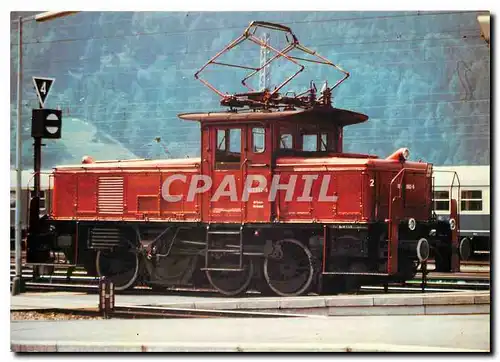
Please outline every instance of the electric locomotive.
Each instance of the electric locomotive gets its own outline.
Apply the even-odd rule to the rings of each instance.
[[[86,157],[81,164],[56,167],[53,173],[53,198],[50,213],[40,224],[39,231],[28,238],[28,260],[33,263],[50,263],[50,250],[64,250],[69,263],[85,265],[90,272],[111,278],[117,290],[127,289],[139,281],[155,287],[210,285],[224,295],[238,295],[251,288],[283,296],[301,295],[311,291],[322,293],[354,290],[364,283],[381,283],[412,279],[419,263],[425,263],[430,254],[435,258],[438,271],[458,271],[460,254],[466,255],[467,245],[458,241],[457,200],[451,200],[450,215],[446,221],[438,220],[433,212],[431,163],[409,161],[409,151],[403,148],[383,159],[373,155],[347,153],[343,151],[343,129],[367,121],[366,115],[332,106],[332,91],[348,78],[349,73],[299,42],[290,28],[279,24],[252,22],[243,34],[212,58],[194,76],[221,97],[221,105],[227,109],[215,112],[179,114],[182,120],[200,122],[202,155],[198,158],[159,160],[99,161]],[[301,94],[280,93],[281,89],[301,73],[308,62],[333,68],[341,72],[344,77],[331,86],[326,82],[319,92],[312,81],[310,88]],[[225,93],[200,76],[210,66],[228,66],[252,71],[241,80],[249,91],[240,93]],[[273,53],[268,60],[254,67],[219,61],[222,55],[245,41],[249,41]],[[288,62],[298,69],[274,89],[255,90],[251,86],[251,78],[265,71],[278,59]],[[263,29],[285,35],[285,46],[279,50],[256,36],[256,32]]]

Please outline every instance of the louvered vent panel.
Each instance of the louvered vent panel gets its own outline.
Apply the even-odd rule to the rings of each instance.
[[[119,245],[120,244],[121,236],[120,230],[116,228],[104,228],[101,227],[97,228],[93,228],[90,232],[90,247],[94,249],[110,249]]]
[[[123,213],[124,209],[123,204],[124,184],[123,177],[103,176],[99,178],[98,185],[98,207],[99,213],[108,214],[119,214]]]

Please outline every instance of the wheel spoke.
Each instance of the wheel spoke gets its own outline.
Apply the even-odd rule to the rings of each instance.
[[[244,258],[243,271],[215,271],[207,270],[206,274],[210,284],[222,294],[228,296],[235,296],[244,293],[247,289],[251,281],[253,274],[253,264],[250,258]],[[221,263],[216,266],[219,268],[225,267],[230,268],[235,268],[235,263]]]
[[[114,250],[112,251],[98,251],[96,258],[96,264],[98,275],[102,277],[105,276],[111,280],[118,291],[126,289],[133,285],[138,276],[139,264],[137,255],[135,250]]]
[[[298,241],[294,239],[286,239],[276,242],[280,246],[284,256],[280,259],[265,258],[264,267],[264,275],[269,286],[276,294],[284,296],[300,295],[306,292],[311,285],[314,272],[312,261],[312,256],[308,248],[304,246]]]

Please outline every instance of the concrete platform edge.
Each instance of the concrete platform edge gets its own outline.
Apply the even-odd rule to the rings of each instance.
[[[94,342],[88,343],[47,341],[43,342],[23,341],[11,341],[11,352],[18,352],[446,352],[464,352],[487,353],[488,350],[465,349],[427,346],[409,345],[374,344],[339,344],[317,343],[223,343],[184,343],[180,342],[143,344],[139,343],[128,343]]]

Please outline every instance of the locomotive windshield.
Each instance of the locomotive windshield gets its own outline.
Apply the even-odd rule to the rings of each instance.
[[[334,125],[328,126],[311,123],[306,125],[300,124],[292,124],[282,125],[279,129],[279,134],[277,152],[284,154],[291,155],[299,153],[302,154],[314,153],[315,156],[341,152],[339,145],[341,145],[339,138],[339,127]]]

